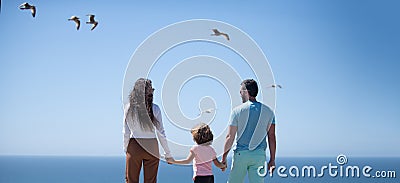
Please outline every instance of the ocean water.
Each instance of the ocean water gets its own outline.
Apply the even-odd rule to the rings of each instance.
[[[72,157],[50,156],[0,156],[0,183],[98,183],[113,183],[124,182],[125,161],[125,157]],[[349,157],[345,165],[339,165],[335,157],[332,158],[277,158],[277,168],[281,166],[287,169],[284,171],[281,167],[281,175],[286,173],[287,177],[282,177],[275,171],[272,177],[266,175],[265,182],[274,182],[278,183],[285,182],[306,182],[333,183],[337,182],[354,183],[382,182],[387,183],[393,182],[400,183],[400,158],[365,158]],[[188,183],[192,182],[192,166],[169,165],[161,161],[158,176],[158,182],[163,183]],[[340,176],[340,166],[344,170],[349,166],[357,166],[360,170],[360,177],[346,177],[342,170],[343,176]],[[214,174],[216,183],[224,182],[228,179],[229,170],[222,172],[217,168],[213,167]],[[305,171],[305,176],[301,176],[303,166],[314,166],[316,170],[316,177],[309,177],[307,171]],[[335,169],[337,173],[336,177],[330,176],[328,168],[321,172],[322,166],[329,166],[329,162],[333,166],[339,166]],[[362,168],[369,165],[372,169],[368,173],[372,176],[368,178],[362,175]],[[299,170],[299,177],[292,177],[296,174],[296,169],[292,168],[292,176],[289,172],[290,167],[297,167]],[[375,174],[378,170],[382,176],[386,175],[386,178],[375,178]],[[394,172],[396,177],[389,178],[389,171]],[[381,171],[386,171],[383,175]],[[318,178],[318,174],[323,175]],[[248,182],[246,177],[244,182]]]

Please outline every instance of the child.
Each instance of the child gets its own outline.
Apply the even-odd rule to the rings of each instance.
[[[223,171],[226,169],[226,165],[222,163],[217,159],[215,151],[211,145],[213,139],[213,135],[209,126],[203,123],[202,123],[195,127],[191,131],[193,139],[197,144],[192,147],[189,154],[187,158],[182,160],[174,160],[172,159],[167,162],[170,164],[189,164],[193,159],[193,170],[194,174],[193,177],[194,183],[214,183],[214,177],[212,172],[212,168],[211,161],[219,168]]]

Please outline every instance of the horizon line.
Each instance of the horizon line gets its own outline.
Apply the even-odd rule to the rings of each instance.
[[[125,155],[114,155],[88,154],[0,154],[0,157],[12,156],[27,157],[125,157]],[[332,158],[332,157],[336,158],[336,156],[323,155],[313,156],[290,156],[286,155],[284,156],[276,156],[276,159],[285,158]],[[380,156],[374,155],[369,156],[363,155],[356,156],[352,155],[346,155],[347,157],[364,158],[400,158],[400,155],[387,156],[387,155]],[[173,158],[186,158],[186,156],[184,157],[177,156]],[[217,156],[217,158],[221,158],[221,156]],[[234,156],[229,156],[227,157],[231,158]],[[267,158],[268,160],[268,155]]]

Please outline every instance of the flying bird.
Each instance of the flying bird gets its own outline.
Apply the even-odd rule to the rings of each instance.
[[[221,32],[216,29],[212,29],[212,31],[215,33],[210,35],[213,36],[224,36],[229,42],[230,39],[228,34]]]
[[[97,27],[98,23],[99,22],[95,21],[94,17],[96,16],[91,14],[90,14],[86,15],[89,16],[89,22],[86,22],[86,24],[93,24],[92,29],[91,27],[91,31],[95,29]]]
[[[79,17],[75,16],[70,16],[72,17],[67,20],[72,21],[74,21],[76,24],[76,29],[79,30],[80,26],[80,22]]]
[[[273,84],[268,87],[277,88],[282,88],[282,86],[278,84]]]
[[[25,2],[25,3],[22,4],[18,7],[22,10],[26,10],[30,9],[33,17],[35,17],[36,13],[36,7],[34,5],[30,5],[30,4]]]
[[[204,113],[211,113],[217,109],[214,108],[211,108],[201,111],[200,112],[198,115],[199,116]]]

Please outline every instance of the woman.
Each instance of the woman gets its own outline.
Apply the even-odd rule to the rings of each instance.
[[[160,108],[155,104],[153,104],[153,93],[154,91],[151,80],[141,78],[136,81],[133,89],[129,96],[129,103],[124,108],[124,124],[123,128],[124,140],[124,150],[126,153],[126,183],[138,183],[141,169],[143,162],[144,176],[144,183],[153,183],[157,182],[157,175],[159,163],[159,153],[158,142],[156,136],[158,137],[165,153],[165,157],[169,159],[171,157],[166,138],[163,126]]]

